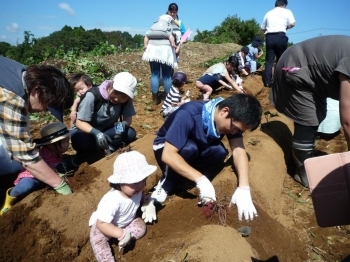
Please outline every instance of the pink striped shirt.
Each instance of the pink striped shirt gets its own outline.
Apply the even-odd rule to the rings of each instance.
[[[42,158],[50,167],[54,169],[62,160],[63,156],[62,154],[58,154],[60,155],[58,157],[53,154],[49,149],[48,147],[43,146],[39,151],[39,153]],[[17,185],[19,181],[23,178],[34,178],[34,176],[27,170],[25,170],[20,173],[19,174],[17,178],[14,182],[14,185]]]

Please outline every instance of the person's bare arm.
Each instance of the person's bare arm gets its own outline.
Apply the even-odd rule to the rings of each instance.
[[[131,126],[132,121],[132,117],[125,117],[124,116],[123,121],[126,121],[129,127],[130,126]]]
[[[110,237],[117,238],[117,239],[122,237],[124,233],[123,229],[112,224],[113,223],[108,223],[98,220],[97,219],[96,225],[97,229],[98,229],[105,235]]]
[[[78,105],[81,99],[80,97],[76,97],[74,100],[73,104],[71,108],[71,111],[75,111],[76,112],[78,108]]]
[[[82,131],[88,133],[90,133],[93,127],[88,122],[77,119],[76,122],[76,127]]]
[[[243,138],[237,138],[229,140],[230,147],[232,151],[233,162],[238,174],[238,186],[242,187],[245,186],[249,186],[249,169],[247,153],[246,153],[243,142]]]
[[[70,109],[71,113],[70,112],[70,117],[72,121],[76,120],[78,105],[80,101],[80,97],[76,97],[78,98],[75,98],[72,106]]]
[[[228,71],[227,70],[226,68],[225,71],[225,78],[230,84],[234,89],[241,93],[242,91],[235,82],[230,76]]]
[[[350,150],[350,86],[349,77],[341,73],[339,73],[340,87],[340,98],[339,102],[340,102],[339,106],[340,112],[340,118],[342,126],[344,130],[344,134],[348,145],[348,149]]]
[[[170,166],[176,173],[192,181],[195,181],[201,177],[202,175],[201,173],[189,165],[181,156],[177,148],[171,144],[167,142],[165,142],[165,143],[162,155],[162,161],[166,164]]]
[[[49,166],[47,164],[44,160],[41,160],[37,162],[37,163],[25,166],[26,169],[37,179],[50,186],[54,188],[58,186],[62,183],[62,178],[58,176],[58,174],[54,172],[52,168]]]
[[[287,28],[287,30],[293,28],[295,26],[295,22],[291,23],[287,26],[286,30]]]

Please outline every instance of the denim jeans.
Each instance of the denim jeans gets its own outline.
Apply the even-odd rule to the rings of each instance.
[[[172,84],[172,67],[168,65],[152,61],[154,62],[150,62],[151,76],[151,90],[153,94],[157,94],[159,90],[160,71],[161,72],[162,72],[163,83],[165,92],[169,94]]]
[[[221,142],[216,143],[209,146],[204,150],[200,152],[196,143],[192,140],[188,140],[184,147],[179,152],[182,158],[191,166],[196,169],[204,175],[211,179],[213,178],[211,173],[212,167],[218,166],[223,164],[228,152],[227,150]],[[166,179],[162,186],[163,189],[168,192],[171,192],[174,186],[179,180],[179,175],[162,161],[161,159],[163,151],[163,147],[153,152],[159,167],[161,168],[163,175],[161,180]]]
[[[95,136],[85,132],[78,130],[73,133],[71,137],[72,147],[77,153],[74,159],[74,164],[80,164],[84,162],[87,154],[92,152],[97,149]],[[109,136],[113,140],[110,144],[116,149],[120,147],[124,144],[128,144],[136,140],[136,131],[132,127],[128,127],[127,132],[123,137],[118,138],[114,139],[115,131],[114,127],[113,127],[103,132],[103,133]]]
[[[42,182],[34,178],[29,178],[25,177],[21,179],[20,180],[16,186],[11,190],[10,195],[10,196],[15,197],[20,197],[22,198],[30,194],[30,193],[45,187],[45,183]]]

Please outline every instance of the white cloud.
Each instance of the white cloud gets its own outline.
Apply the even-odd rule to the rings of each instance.
[[[59,8],[61,8],[61,9],[66,11],[68,14],[72,16],[75,15],[75,11],[71,8],[69,4],[65,3],[61,3],[59,4]]]
[[[12,23],[11,25],[6,27],[6,30],[10,32],[14,33],[18,32],[19,26],[17,23]]]

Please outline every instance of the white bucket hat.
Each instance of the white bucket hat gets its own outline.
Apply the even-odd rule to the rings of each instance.
[[[127,95],[132,99],[133,99],[135,90],[136,89],[137,81],[135,77],[131,74],[128,72],[120,72],[122,73],[118,73],[113,79],[113,86],[114,90],[121,92]]]
[[[137,183],[141,181],[153,173],[157,168],[156,166],[148,164],[144,155],[136,151],[131,151],[120,154],[117,158],[114,163],[114,168],[113,173],[114,174],[107,178],[109,182],[115,184],[128,184]]]

